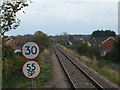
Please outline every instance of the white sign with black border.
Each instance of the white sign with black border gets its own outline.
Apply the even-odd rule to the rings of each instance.
[[[26,62],[25,63],[22,68],[22,71],[25,76],[26,77],[30,79],[33,79],[39,76],[40,74],[41,69],[39,63],[37,63],[37,62],[33,60],[30,60]]]
[[[32,41],[27,41],[27,42],[23,44],[22,49],[22,54],[25,58],[30,59],[34,59],[38,57],[40,53],[40,50],[38,44]]]

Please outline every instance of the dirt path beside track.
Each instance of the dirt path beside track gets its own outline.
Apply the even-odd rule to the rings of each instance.
[[[56,57],[54,52],[52,50],[51,62],[52,66],[52,70],[50,71],[52,71],[54,75],[53,79],[48,82],[45,86],[45,88],[70,88],[70,86],[68,80],[67,80],[64,72],[58,60],[57,61],[57,57]]]

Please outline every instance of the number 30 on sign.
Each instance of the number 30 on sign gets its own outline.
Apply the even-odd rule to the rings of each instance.
[[[30,59],[34,59],[38,56],[40,52],[38,44],[32,41],[29,41],[25,43],[22,47],[22,53],[25,58]]]

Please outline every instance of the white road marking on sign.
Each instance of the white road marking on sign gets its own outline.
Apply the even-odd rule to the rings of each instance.
[[[22,70],[23,73],[27,78],[32,79],[33,79],[39,76],[40,74],[40,69],[41,71],[40,65],[35,61],[32,60],[28,61],[23,65]]]
[[[25,43],[22,47],[22,53],[25,58],[30,59],[34,59],[39,55],[40,51],[39,47],[36,43],[32,41],[29,41]]]

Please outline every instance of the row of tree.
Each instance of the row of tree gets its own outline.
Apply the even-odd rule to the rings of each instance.
[[[92,32],[92,37],[105,37],[112,36],[116,36],[116,33],[114,31],[108,30],[97,30]]]
[[[101,52],[100,47],[94,46],[90,46],[86,43],[84,43],[82,42],[81,44],[80,40],[76,41],[73,36],[75,35],[70,35],[66,33],[62,33],[64,34],[61,36],[60,42],[61,44],[66,46],[67,47],[76,51],[81,55],[83,55],[87,56],[91,58],[96,58],[98,60],[103,59],[111,61],[115,63],[119,63],[120,65],[120,59],[119,61],[120,55],[120,37],[118,37],[114,31],[108,30],[95,30],[97,31],[93,31],[92,35],[91,33],[91,38],[94,37],[106,37],[115,36],[119,38],[115,41],[114,46],[112,50],[106,54],[107,55],[103,57],[102,55],[101,57]],[[69,41],[73,42],[73,45],[72,46],[66,45],[66,42]]]
[[[75,50],[81,55],[83,55],[91,58],[91,59],[95,58],[93,59],[100,60],[106,60],[111,61],[117,64],[120,64],[120,38],[119,36],[117,41],[115,41],[114,46],[112,50],[106,54],[107,55],[103,57],[102,55],[101,57],[101,51],[99,47],[95,46],[87,46],[89,45],[85,43],[77,45],[78,46],[74,46],[74,49],[72,45],[71,47],[70,45],[70,49],[71,48]]]
[[[0,22],[1,20],[0,25],[0,32],[3,37],[5,33],[5,32],[9,31],[13,29],[15,29],[20,25],[20,21],[16,16],[17,12],[21,10],[23,8],[27,6],[28,6],[28,2],[26,0],[20,1],[14,0],[10,1],[12,0],[8,1],[5,2],[4,0],[3,2],[1,0],[0,3],[1,3],[3,4],[0,4],[0,13],[1,11],[0,18]]]
[[[16,70],[21,72],[21,70],[22,66],[25,61],[25,60],[21,55],[21,53],[17,53],[22,57],[16,57],[16,56],[13,49],[11,49],[13,48],[9,46],[5,46],[3,42],[2,51],[3,51],[2,54],[2,66],[3,66],[2,70],[3,82],[3,87],[13,72],[17,71]],[[23,41],[20,43],[20,46],[22,46],[25,41],[33,41],[37,43],[40,47],[40,53],[42,53],[44,49],[52,47],[51,46],[51,39],[44,33],[40,31],[36,31],[38,32],[34,32],[36,33],[32,35],[29,35],[29,40],[27,36],[26,38],[26,35],[16,37],[19,38]]]
[[[119,63],[120,65],[120,58],[119,60],[120,56],[120,52],[119,54],[120,50],[120,37],[116,35],[116,33],[114,31],[108,30],[103,31],[105,30],[97,30],[92,33],[92,37],[105,37],[112,36],[116,36],[119,38],[115,41],[113,49],[109,52],[107,54],[104,59],[112,61],[116,63]]]
[[[28,4],[27,0],[9,0],[11,1],[7,0],[9,1],[5,2],[0,1],[0,13],[1,11],[0,20],[0,33],[3,38],[4,38],[4,34],[8,31],[15,29],[20,25],[20,21],[16,16],[17,12],[21,10],[23,8],[27,6],[28,6]],[[21,73],[21,67],[25,61],[25,59],[24,58],[20,58],[20,59],[14,55],[14,52],[12,48],[13,47],[7,46],[4,45],[4,41],[3,40],[2,47],[2,68],[3,86],[4,88],[4,86],[8,79],[9,81],[10,79],[11,73],[18,72],[20,70]],[[45,48],[47,48],[51,46],[51,41],[49,37],[44,33],[40,31],[37,32],[36,31],[34,35],[30,35],[18,36],[22,41],[23,42],[19,45],[21,45],[26,41],[34,41],[38,43],[40,47],[41,51]],[[24,11],[23,12],[24,14]],[[28,36],[30,37],[27,37]]]
[[[41,31],[39,31],[35,32],[32,36],[32,34],[22,35],[24,36],[18,35],[17,38],[20,38],[22,41],[20,43],[21,46],[24,42],[29,41],[30,41],[30,40],[35,42],[39,44],[37,45],[39,45],[41,49],[47,48],[51,46],[51,40],[46,34]]]
[[[75,50],[81,55],[83,55],[91,58],[92,59],[100,60],[101,59],[100,52],[100,48],[96,46],[89,46],[87,43],[83,43],[78,45],[75,47]]]
[[[114,48],[106,55],[106,59],[108,60],[112,60],[114,62],[118,64],[119,63],[120,65],[120,38],[119,36],[117,40],[114,44]]]
[[[11,0],[7,1],[3,1],[1,0],[0,3],[0,33],[3,38],[4,38],[4,36],[5,32],[9,31],[13,29],[15,29],[20,25],[20,21],[16,16],[17,12],[21,10],[23,8],[27,6],[28,6],[28,4],[25,0],[21,1],[12,0],[11,2]],[[6,46],[5,47],[4,42],[3,40],[2,47],[2,78],[3,86],[5,82],[8,78],[8,77],[12,72],[12,70],[13,72],[15,68],[14,67],[15,61],[13,61],[17,59],[16,58],[14,55],[14,52],[12,48],[10,46]]]

